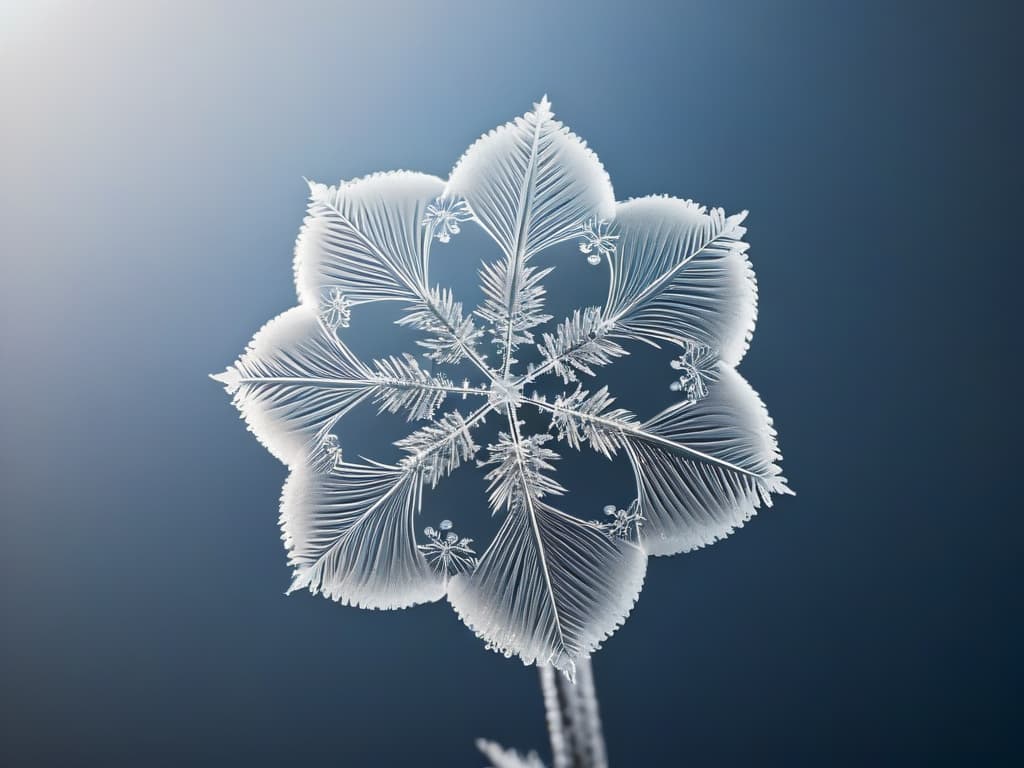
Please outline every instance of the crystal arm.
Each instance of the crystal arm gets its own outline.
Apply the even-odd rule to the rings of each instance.
[[[407,466],[420,466],[427,460],[458,439],[463,431],[467,432],[484,420],[489,413],[493,412],[496,408],[488,401],[463,420],[445,422],[443,419],[416,432],[402,440],[397,441],[396,445],[410,451],[409,455],[403,460]],[[418,439],[426,433],[428,438],[439,435],[438,440],[424,444]],[[449,430],[444,434],[440,434],[440,430]]]
[[[521,498],[524,509],[529,519],[531,531],[536,543],[540,567],[543,573],[545,587],[551,606],[553,622],[557,631],[559,647],[565,648],[567,645],[558,609],[557,601],[552,582],[542,535],[537,521],[536,500],[536,489],[531,487],[524,462],[522,439],[515,407],[508,403],[506,411],[510,432],[516,454],[516,470],[521,487]]]
[[[543,120],[537,120],[534,127],[529,165],[518,203],[517,216],[518,227],[513,251],[509,256],[509,267],[508,278],[510,282],[508,293],[508,315],[509,319],[503,351],[502,377],[508,376],[512,359],[512,346],[514,326],[512,319],[516,313],[520,290],[519,279],[525,258],[531,201],[534,191],[534,178],[538,156],[538,148]],[[515,422],[514,413],[511,420]]]
[[[543,375],[563,364],[586,345],[604,337],[607,331],[594,339],[581,339],[573,343],[554,357],[548,358],[545,362],[521,375],[516,381],[516,386],[525,386],[533,383]]]
[[[631,422],[618,418],[597,415],[536,398],[529,398],[523,400],[542,410],[574,419],[601,429],[605,436],[622,444],[629,440],[638,440],[658,447],[679,455],[688,456],[699,461],[714,465],[726,470],[750,477],[767,480],[771,479],[721,458],[716,457],[669,438],[657,434],[650,430],[646,424]]]
[[[276,384],[315,387],[321,389],[341,389],[364,388],[368,390],[381,385],[396,385],[400,383],[403,386],[449,394],[468,396],[470,395],[485,396],[489,394],[488,390],[475,387],[440,384],[436,382],[422,383],[399,382],[377,377],[371,377],[356,379],[274,376],[261,377],[240,376],[230,380],[239,385],[252,384],[269,385]],[[227,378],[224,373],[210,376],[218,381],[225,382]]]
[[[423,419],[432,414],[449,395],[486,395],[486,388],[454,385],[450,378],[424,370],[413,356],[385,358],[368,365],[361,362],[335,333],[321,322],[314,307],[302,304],[274,319],[258,332],[238,360],[214,378],[225,386],[252,432],[278,458],[291,467],[304,463],[323,471],[334,462],[325,439],[339,418],[370,397],[381,409],[406,415],[409,420]]]

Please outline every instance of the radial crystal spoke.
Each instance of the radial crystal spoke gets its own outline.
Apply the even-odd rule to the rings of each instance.
[[[538,408],[547,412],[568,414],[582,421],[586,421],[603,426],[626,437],[634,437],[676,453],[687,455],[704,462],[716,465],[734,472],[751,477],[760,478],[758,474],[723,459],[718,458],[674,440],[652,433],[640,423],[631,423],[586,413],[575,409],[562,407],[533,398],[525,398],[523,402],[528,402]]]

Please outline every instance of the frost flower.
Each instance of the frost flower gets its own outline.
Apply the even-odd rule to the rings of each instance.
[[[533,110],[484,135],[465,152],[447,179],[410,171],[378,174],[333,186],[312,183],[307,213],[294,250],[298,305],[266,324],[235,364],[219,376],[254,435],[291,470],[281,497],[280,523],[292,573],[291,590],[309,589],[350,606],[394,609],[445,598],[488,648],[572,674],[627,617],[641,589],[649,556],[685,552],[725,538],[786,488],[771,420],[756,393],[736,370],[754,330],[757,294],[744,240],[744,213],[734,215],[664,195],[616,202],[609,177],[594,152],[555,118],[546,97]],[[620,407],[607,386],[581,384],[644,342],[674,351],[680,401],[653,415]],[[500,529],[479,555],[445,523],[423,531],[417,520],[424,494],[464,466],[483,476],[490,506],[476,512],[497,517]],[[604,522],[581,518],[554,472],[562,447],[629,462],[636,478],[626,508],[609,505]],[[545,313],[545,275],[533,258],[553,245],[580,239],[589,262],[608,264],[608,295],[601,306],[582,307],[560,322]],[[448,241],[467,221],[479,226],[495,243],[494,253],[480,271],[483,302],[473,309],[430,280],[430,248]],[[421,333],[420,352],[365,362],[349,349],[346,332],[352,312],[380,300],[395,302],[406,313],[398,322]],[[408,418],[411,432],[396,443],[404,458],[389,464],[343,455],[335,431],[348,412],[363,401]],[[473,434],[488,418],[501,429],[496,439],[482,449]],[[540,381],[575,386],[550,400],[534,393]],[[547,418],[547,430],[528,431],[527,409]],[[474,373],[456,385],[445,369],[455,365]],[[516,358],[524,348],[541,360],[524,368]]]

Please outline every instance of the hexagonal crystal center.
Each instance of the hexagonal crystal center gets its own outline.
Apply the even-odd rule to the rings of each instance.
[[[514,408],[518,407],[522,401],[523,385],[516,378],[509,376],[495,379],[491,384],[488,397],[490,402],[494,407],[498,408],[510,405]]]

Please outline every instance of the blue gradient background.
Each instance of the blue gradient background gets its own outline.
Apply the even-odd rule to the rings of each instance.
[[[1021,127],[1011,61],[1015,21],[995,4],[897,3],[425,3],[295,4],[23,2],[0,4],[0,763],[4,765],[400,765],[477,766],[473,737],[547,750],[535,671],[487,652],[443,603],[389,614],[350,610],[307,595],[283,597],[288,578],[275,518],[285,470],[246,432],[222,390],[205,377],[232,360],[263,321],[294,304],[290,258],[306,195],[301,176],[330,180],[398,166],[442,174],[478,134],[528,108],[543,92],[602,156],[620,198],[662,191],[752,212],[749,231],[762,294],[761,322],[742,369],[767,401],[780,430],[787,474],[798,491],[725,543],[685,557],[652,560],[645,590],[631,618],[594,661],[613,766],[1020,765],[1021,520],[1017,490],[1018,416],[1011,309],[1019,302],[1019,176],[1009,183]]]

